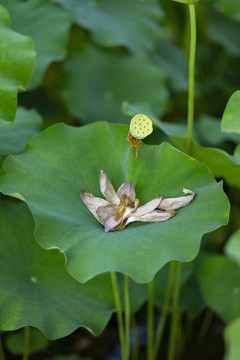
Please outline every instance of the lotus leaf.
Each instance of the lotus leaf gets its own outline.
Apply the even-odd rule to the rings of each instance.
[[[42,119],[39,113],[35,110],[29,110],[19,107],[17,110],[15,119],[13,125],[9,126],[5,126],[0,129],[0,154],[5,155],[18,153],[24,151],[25,146],[28,140],[39,133],[42,129]]]
[[[124,46],[133,52],[144,52],[153,49],[161,34],[161,30],[159,22],[163,16],[163,13],[158,2],[155,0],[142,1],[136,0],[114,0],[114,7],[111,0],[83,0],[79,1],[69,0],[55,0],[52,2],[60,4],[65,8],[69,10],[73,17],[76,23],[91,32],[94,40],[97,44],[105,46]]]
[[[12,123],[15,117],[17,105],[17,97],[18,89],[24,89],[30,81],[35,63],[35,52],[33,43],[31,39],[15,32],[9,28],[10,22],[10,18],[8,13],[4,7],[0,4],[0,51],[1,55],[0,62],[0,82],[1,80],[0,91],[1,102],[0,109],[0,126],[5,125],[8,123]]]
[[[224,336],[226,345],[227,347],[226,356],[225,354],[224,360],[237,360],[239,359],[240,345],[239,341],[240,335],[240,318],[238,318],[227,326],[225,330]]]
[[[232,234],[224,248],[225,254],[230,258],[237,262],[240,266],[240,230],[239,230]]]
[[[111,285],[105,275],[94,279],[83,285],[72,278],[66,271],[64,264],[64,256],[56,249],[48,251],[41,249],[34,239],[33,233],[34,229],[34,224],[31,214],[24,203],[13,203],[6,200],[0,200],[0,236],[1,240],[0,245],[1,262],[0,267],[0,289],[1,293],[0,306],[0,329],[8,331],[15,330],[25,326],[33,326],[41,330],[51,340],[66,336],[82,325],[97,334],[103,330],[112,314],[113,304]]]
[[[114,52],[104,49],[98,49],[92,46],[82,46],[82,48],[72,54],[67,62],[65,63],[63,81],[63,88],[62,92],[65,103],[69,111],[80,120],[84,122],[102,121],[103,119],[110,122],[126,123],[130,120],[121,113],[121,106],[123,101],[136,102],[149,101],[156,113],[160,114],[164,113],[166,103],[168,96],[162,71],[154,64],[142,57],[126,55],[121,52]]]
[[[223,132],[232,133],[240,133],[240,91],[238,90],[231,96],[228,102],[223,115],[222,119],[221,128]]]
[[[0,176],[0,188],[3,193],[24,199],[33,213],[36,224],[35,236],[39,244],[46,249],[57,247],[65,254],[67,269],[72,276],[81,282],[85,282],[98,274],[110,271],[117,271],[128,274],[137,282],[143,283],[151,280],[159,269],[171,260],[189,261],[195,258],[198,252],[202,235],[228,222],[229,203],[220,183],[216,182],[206,166],[177,150],[167,143],[156,146],[142,145],[136,162],[134,149],[129,149],[126,139],[128,131],[128,126],[100,122],[79,128],[58,124],[48,128],[29,142],[23,154],[8,157],[1,169]],[[176,197],[180,195],[183,187],[193,190],[197,194],[191,205],[178,210],[174,218],[162,223],[133,223],[123,230],[105,233],[102,226],[92,215],[80,199],[79,194],[81,188],[100,197],[99,176],[101,168],[106,171],[115,189],[127,180],[133,184],[138,198],[142,204],[159,195],[166,197]]]
[[[8,10],[11,16],[13,29],[31,37],[34,42],[37,54],[35,67],[32,79],[28,87],[32,89],[40,85],[46,70],[53,61],[58,61],[63,60],[66,55],[66,49],[69,32],[71,24],[71,18],[65,10],[50,4],[48,0],[33,0],[25,2],[17,0],[2,0],[1,2]]]
[[[199,267],[199,277],[201,290],[206,303],[209,307],[223,318],[226,322],[230,322],[240,316],[240,268],[238,264],[231,260],[221,255],[217,255],[208,260]]]

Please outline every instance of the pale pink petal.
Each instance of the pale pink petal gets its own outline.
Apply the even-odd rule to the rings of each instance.
[[[171,213],[167,211],[161,211],[155,210],[150,213],[148,213],[142,216],[135,216],[135,213],[127,219],[126,224],[126,225],[132,222],[138,221],[143,222],[149,222],[156,223],[168,220],[173,216],[173,213]]]
[[[109,205],[109,202],[101,198],[96,197],[90,193],[83,190],[81,190],[80,193],[80,198],[81,198],[83,202],[94,216],[98,221],[97,209],[102,206],[106,206]]]
[[[109,202],[113,204],[118,205],[120,202],[120,200],[113,186],[107,176],[106,172],[103,170],[101,170],[100,175],[100,189],[102,193]]]
[[[162,200],[158,207],[159,209],[166,210],[175,209],[175,210],[188,205],[193,199],[195,195],[196,194],[192,192],[191,195],[184,196],[175,198],[167,198]]]
[[[144,205],[139,207],[134,214],[134,216],[138,217],[146,214],[153,211],[154,210],[158,207],[161,202],[162,198],[156,198],[148,202]]]
[[[122,217],[120,217],[112,215],[113,216],[111,216],[105,220],[104,225],[105,232],[109,232],[110,230],[114,230],[117,226],[121,224],[122,220]]]
[[[109,205],[107,206],[100,206],[97,210],[96,212],[100,222],[101,222],[103,225],[107,218],[108,218],[113,215],[117,215],[119,212],[119,207],[116,205]]]
[[[124,182],[119,188],[117,192],[117,194],[120,200],[121,205],[128,206],[134,206],[134,203],[136,199],[136,196],[134,188],[132,184],[128,182]]]

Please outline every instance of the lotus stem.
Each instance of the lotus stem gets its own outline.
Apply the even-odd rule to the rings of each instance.
[[[127,360],[126,356],[125,345],[124,327],[123,322],[122,306],[121,305],[120,295],[117,281],[117,277],[116,272],[111,272],[112,287],[113,289],[115,303],[116,309],[117,318],[118,322],[119,336],[121,352],[121,359],[123,360]]]
[[[196,45],[196,21],[195,8],[195,4],[189,4],[190,26],[190,35],[189,58],[189,79],[188,102],[188,114],[187,127],[188,149],[188,153],[191,154],[191,144],[193,132],[194,110],[194,81],[195,67]]]
[[[182,267],[182,263],[178,261],[177,265],[175,279],[174,291],[173,296],[173,307],[171,323],[171,327],[169,343],[168,354],[168,360],[174,360],[176,351],[177,330],[178,320],[179,311],[178,310],[178,302],[180,290],[181,272]]]
[[[169,306],[171,298],[173,286],[175,270],[176,263],[177,262],[173,261],[170,263],[169,276],[168,281],[168,285],[164,301],[162,308],[161,315],[157,329],[154,351],[154,359],[157,359],[158,352],[160,347],[162,338],[164,331],[167,318],[169,309]]]
[[[213,311],[210,309],[208,309],[205,314],[203,321],[202,326],[199,333],[197,341],[199,342],[203,342],[205,339],[207,334],[213,318]]]
[[[130,355],[130,307],[129,288],[129,277],[128,275],[124,275],[124,291],[125,309],[125,343],[126,359],[128,360]]]
[[[154,282],[153,280],[148,283],[148,305],[147,309],[148,319],[148,324],[147,343],[147,360],[153,360],[154,356],[153,336],[154,332],[154,309],[153,305],[154,293]]]

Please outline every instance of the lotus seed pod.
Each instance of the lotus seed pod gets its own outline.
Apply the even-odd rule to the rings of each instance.
[[[152,123],[151,119],[145,115],[139,114],[138,114],[131,119],[130,126],[130,131],[132,136],[138,139],[142,139],[146,137],[151,134],[153,130]]]

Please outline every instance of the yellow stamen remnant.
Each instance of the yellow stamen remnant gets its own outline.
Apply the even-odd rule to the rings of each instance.
[[[167,210],[168,214],[169,212],[172,218],[175,214],[175,210],[173,209]]]
[[[132,147],[132,146],[136,148],[136,153],[135,160],[136,160],[138,156],[138,152],[141,145],[141,140],[136,138],[132,136],[131,132],[129,130],[128,134],[127,139],[130,147]]]
[[[117,218],[120,218],[124,215],[125,211],[125,206],[122,206],[119,211],[117,215]]]

